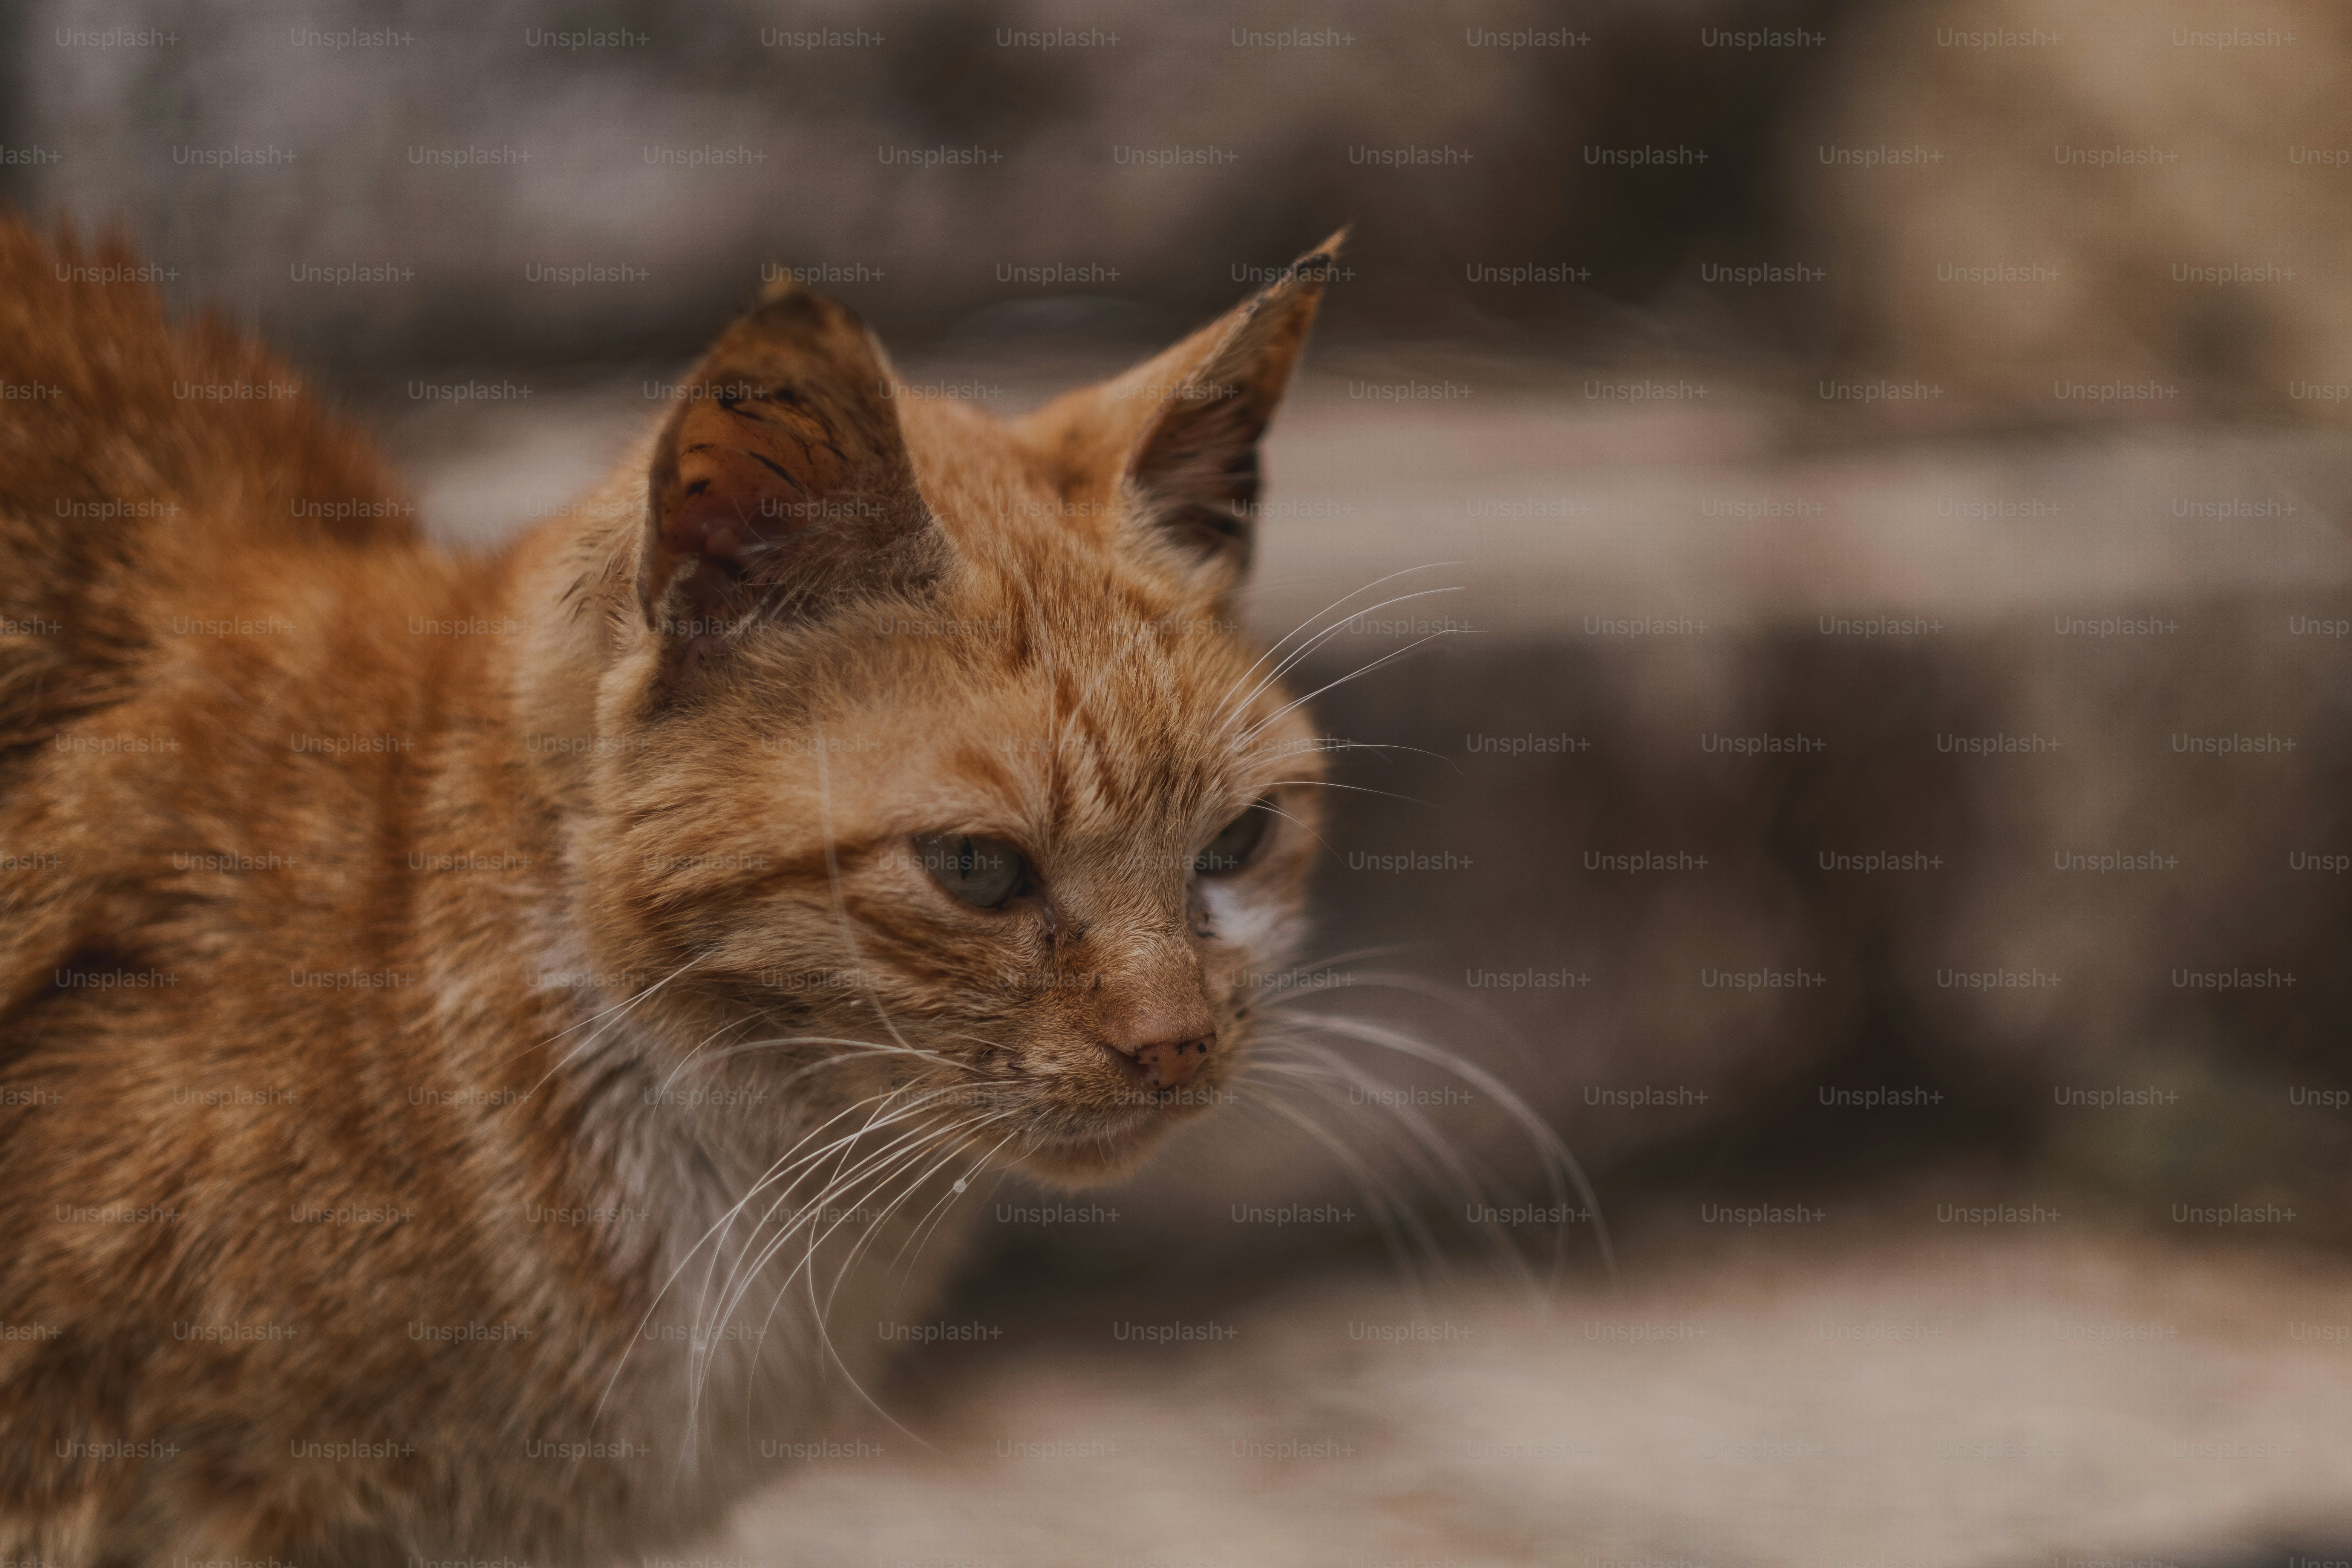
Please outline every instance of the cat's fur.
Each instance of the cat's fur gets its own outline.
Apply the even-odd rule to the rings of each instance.
[[[920,1318],[961,1177],[1010,1161],[1067,1181],[1127,1171],[1168,1121],[1217,1099],[1247,1028],[1252,974],[1283,962],[1296,933],[1320,767],[1310,729],[1234,625],[1262,435],[1313,321],[1323,255],[1137,371],[1010,423],[909,394],[848,310],[811,292],[776,291],[724,334],[660,428],[586,501],[491,558],[457,559],[423,541],[384,466],[261,350],[217,324],[173,328],[122,246],[86,253],[0,222],[0,374],[39,390],[0,413],[0,1556],[76,1563],[233,1556],[350,1563],[457,1555],[583,1562],[677,1539],[779,1468],[761,1447],[816,1440],[881,1354],[864,1324]],[[1024,847],[1043,890],[988,910],[950,898],[908,847],[929,830],[986,832]],[[1261,797],[1280,813],[1261,857],[1233,878],[1194,878],[1192,858],[1223,823]]]

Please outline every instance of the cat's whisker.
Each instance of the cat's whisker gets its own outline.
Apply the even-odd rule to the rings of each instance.
[[[861,1201],[902,1166],[940,1138],[954,1135],[953,1124],[919,1127],[864,1157],[846,1173],[837,1170],[816,1194],[795,1209],[790,1220],[766,1242],[758,1241],[761,1231],[787,1199],[797,1181],[788,1186],[746,1238],[720,1288],[719,1302],[707,1319],[698,1308],[697,1332],[689,1356],[688,1427],[698,1431],[703,1392],[726,1339],[725,1327],[765,1267],[795,1234],[822,1221],[826,1206],[878,1165],[883,1169],[866,1191],[853,1195]],[[844,1204],[845,1213],[855,1213],[855,1202]],[[814,1158],[821,1158],[835,1146],[830,1144]],[[867,1130],[861,1128],[851,1139],[865,1136]]]
[[[918,1105],[877,1124],[880,1110],[868,1117],[866,1125],[821,1150],[799,1163],[811,1165],[839,1150],[835,1168],[817,1194],[796,1209],[760,1259],[746,1268],[743,1262],[755,1238],[789,1198],[801,1177],[787,1184],[754,1226],[720,1290],[721,1302],[714,1320],[723,1320],[772,1251],[797,1230],[814,1222],[830,1198],[880,1163],[887,1160],[910,1139],[922,1139],[935,1130],[926,1126],[898,1136],[880,1149],[861,1156],[856,1165],[845,1170],[840,1162],[847,1160],[857,1141],[931,1107]]]
[[[1318,1029],[1352,1043],[1370,1043],[1419,1058],[1476,1083],[1478,1075],[1456,1054],[1391,1026],[1293,1006],[1327,987],[1285,990],[1251,1007],[1264,1046],[1244,1072],[1339,1073],[1354,1082],[1359,1069],[1323,1047],[1307,1042],[1302,1032]],[[1478,1083],[1491,1100],[1531,1133],[1554,1199],[1565,1213],[1568,1186],[1573,1184],[1595,1223],[1595,1237],[1613,1285],[1617,1276],[1598,1203],[1564,1144],[1519,1100],[1494,1082]],[[1373,1123],[1412,1138],[1423,1158],[1437,1162],[1458,1189],[1476,1202],[1479,1181],[1454,1154],[1453,1143],[1433,1121],[1378,1092],[1378,1079],[1364,1079],[1361,1086],[1375,1091],[1360,1097],[1389,1113],[1389,1119]],[[1348,984],[1404,990],[1457,1005],[1475,1005],[1475,1000],[1415,975],[1348,971]],[[1307,979],[1342,973],[1343,966],[1400,950],[1391,948],[1346,953],[1313,965],[1300,965],[1294,973]],[[1564,1267],[1568,1234],[1564,1225],[1554,1231],[1552,1275]],[[1491,1019],[1505,1038],[1516,1037],[1502,1019]],[[1362,1030],[1380,1030],[1381,1037],[1366,1042]],[[1501,1234],[1487,1226],[1490,1237],[1501,1248]]]
[[[1348,1101],[1351,1123],[1396,1134],[1387,1145],[1427,1190],[1447,1189],[1471,1211],[1484,1205],[1488,1194],[1485,1185],[1458,1153],[1454,1143],[1433,1121],[1399,1097],[1398,1087],[1339,1056],[1331,1047],[1290,1038],[1279,1043],[1296,1060],[1270,1052],[1253,1064],[1260,1071],[1307,1082],[1335,1109],[1342,1105],[1335,1088],[1342,1085],[1357,1092]],[[1483,1224],[1479,1227],[1502,1259],[1523,1273],[1526,1259],[1496,1226]],[[1370,1107],[1386,1115],[1354,1115],[1355,1109]],[[1554,1273],[1559,1266],[1559,1245],[1555,1241]]]
[[[1309,742],[1295,748],[1298,752],[1327,755],[1347,751],[1399,752],[1428,757],[1444,763],[1459,774],[1463,772],[1456,762],[1444,753],[1423,748],[1393,743],[1369,742],[1335,737],[1312,737]]]
[[[701,1298],[693,1318],[698,1328],[703,1320],[702,1304],[708,1302],[711,1274],[716,1268],[723,1238],[722,1235],[760,1188],[756,1187],[719,1216],[678,1260],[656,1291],[635,1331],[626,1342],[601,1394],[591,1421],[591,1431],[594,1430],[633,1351],[672,1287],[707,1244],[712,1245],[711,1258],[706,1262]],[[698,1360],[698,1342],[689,1342],[688,1377],[690,1387]],[[690,1420],[685,1437],[687,1448],[682,1450],[681,1464],[695,1440],[696,1431]],[[854,1106],[829,1119],[826,1124],[857,1109]]]
[[[1283,973],[1299,975],[1316,975],[1341,973],[1344,967],[1363,960],[1387,957],[1413,951],[1409,945],[1392,943],[1346,951],[1318,961],[1295,964]],[[1285,992],[1282,1000],[1292,1000],[1292,994]],[[1350,972],[1350,984],[1356,983],[1354,973]]]
[[[862,1212],[870,1197],[922,1158],[926,1151],[946,1139],[961,1135],[971,1124],[956,1122],[922,1129],[898,1139],[833,1179],[795,1213],[791,1222],[762,1246],[756,1259],[732,1272],[714,1321],[720,1322],[730,1317],[770,1261],[800,1232],[805,1238],[803,1257],[778,1285],[778,1296],[770,1311],[770,1321],[794,1278],[814,1268],[816,1251],[825,1239],[854,1215],[875,1225],[880,1220]],[[818,1230],[825,1207],[838,1196],[843,1215]],[[838,1359],[826,1340],[824,1352]],[[851,1190],[862,1180],[863,1189]]]
[[[1395,1143],[1400,1156],[1431,1186],[1449,1180],[1459,1192],[1477,1193],[1480,1185],[1440,1131],[1415,1109],[1393,1100],[1397,1086],[1342,1058],[1333,1050],[1303,1040],[1280,1042],[1299,1060],[1286,1060],[1269,1051],[1255,1064],[1265,1072],[1295,1079],[1323,1088],[1339,1084],[1360,1091],[1360,1098],[1349,1102],[1351,1106],[1372,1105],[1389,1112],[1389,1121],[1371,1124],[1395,1127],[1410,1135]],[[1335,1106],[1340,1103],[1336,1097],[1326,1095]]]
[[[1535,1054],[1507,1017],[1475,994],[1408,971],[1390,969],[1349,969],[1349,989],[1399,991],[1469,1016],[1491,1037],[1512,1048],[1523,1061],[1535,1062]],[[1415,950],[1401,944],[1365,950],[1326,961],[1327,966],[1405,953]],[[1279,996],[1267,1005],[1270,1012],[1306,1000],[1309,993],[1294,991]]]
[[[617,1008],[606,1009],[606,1013],[617,1013],[611,1022],[602,1026],[551,1066],[534,1085],[531,1091],[534,1095],[560,1072],[591,1050],[599,1041],[625,1021],[628,1013],[709,955],[709,949],[689,959],[658,982],[646,987]],[[554,1043],[551,1039],[542,1045]]]
[[[656,1092],[657,1097],[667,1093],[672,1083],[698,1059],[712,1042],[730,1031],[749,1030],[757,1020],[751,1016],[729,1022],[713,1030],[687,1053],[664,1079]]]
[[[866,1402],[898,1430],[929,1450],[937,1451],[930,1443],[913,1434],[869,1396],[834,1349],[827,1331],[832,1302],[850,1268],[878,1231],[881,1224],[940,1170],[968,1148],[973,1140],[969,1135],[959,1142],[952,1152],[908,1186],[907,1192],[892,1203],[845,1260],[817,1317],[819,1333],[825,1349]],[[1017,1128],[981,1155],[932,1205],[908,1242],[901,1244],[899,1257],[903,1257],[908,1245],[916,1245],[919,1260],[922,1244],[927,1242],[955,1201],[968,1190],[971,1181],[1020,1132]],[[988,1118],[969,1125],[968,1133],[975,1133],[999,1118]],[[813,1294],[814,1274],[809,1279]]]
[[[742,1294],[775,1247],[769,1247],[745,1274],[744,1289],[734,1289],[734,1278],[751,1250],[749,1237],[744,1251],[740,1253],[717,1310],[707,1319],[698,1310],[688,1354],[687,1404],[688,1451],[698,1438],[708,1379],[719,1362],[725,1346],[732,1342],[726,1325],[740,1302]],[[813,1210],[821,1213],[831,1186],[797,1212],[796,1224]],[[763,1342],[769,1326],[764,1322],[756,1335],[748,1336],[754,1342]],[[756,1351],[751,1354],[754,1375],[761,1358]],[[776,1246],[790,1235],[789,1227]],[[747,1441],[749,1412],[747,1405]]]
[[[992,1054],[1009,1051],[1013,1048],[1003,1044],[967,1031],[954,1031],[949,1037],[973,1042],[985,1047]],[[973,1072],[985,1074],[989,1071],[975,1065],[966,1064]],[[1015,1081],[1011,1079],[1003,1081]],[[998,1075],[987,1074],[993,1078]]]
[[[845,1142],[849,1146],[829,1145],[816,1156],[836,1155],[835,1164],[812,1196],[798,1202],[771,1237],[757,1244],[762,1254],[757,1261],[746,1263],[753,1249],[752,1242],[791,1198],[798,1179],[772,1204],[754,1227],[721,1290],[721,1316],[739,1300],[768,1257],[795,1234],[817,1235],[817,1227],[840,1222],[827,1219],[827,1209],[852,1193],[858,1184],[868,1180],[938,1138],[950,1135],[962,1123],[952,1120],[927,1121],[900,1132],[877,1148],[857,1152],[855,1163],[848,1163],[858,1140],[870,1135],[865,1128]],[[877,1133],[896,1124],[896,1118],[872,1128]],[[844,1217],[854,1215],[856,1205],[849,1204],[839,1210]]]
[[[1324,1126],[1277,1096],[1269,1094],[1244,1100],[1244,1105],[1264,1108],[1307,1134],[1333,1158],[1354,1182],[1399,1270],[1401,1283],[1417,1304],[1422,1295],[1418,1275],[1402,1237],[1408,1229],[1433,1258],[1441,1258],[1434,1239],[1373,1168]]]
[[[922,1248],[945,1218],[948,1198],[943,1196],[927,1215],[915,1232],[902,1246],[890,1265],[894,1270],[903,1258],[909,1271],[919,1259]],[[992,1160],[1004,1146],[1021,1134],[1018,1128],[992,1148],[974,1168],[975,1173],[984,1168],[987,1161]],[[999,1185],[1012,1166],[1008,1164],[999,1170]],[[908,1246],[915,1247],[915,1257],[909,1259],[905,1257]],[[961,1195],[961,1189],[950,1187],[950,1194]]]
[[[943,1156],[908,1183],[904,1190],[872,1218],[837,1269],[817,1317],[818,1333],[830,1352],[829,1321],[833,1304],[851,1269],[870,1247],[888,1220],[940,1172],[961,1156],[982,1130],[1010,1116],[1012,1112],[999,1112],[966,1124],[953,1147]],[[1003,1138],[951,1184],[926,1215],[926,1218],[967,1191],[971,1173],[978,1172],[1018,1131]],[[814,1287],[813,1269],[808,1279]],[[813,1261],[815,1247],[810,1249]]]
[[[801,1182],[828,1157],[835,1158],[835,1171],[826,1177],[816,1197],[802,1204],[780,1235],[788,1237],[845,1181],[905,1142],[929,1130],[920,1126],[894,1139],[879,1151],[862,1155],[858,1164],[845,1177],[840,1162],[847,1160],[861,1140],[925,1112],[929,1106],[908,1107],[886,1118],[882,1110],[901,1091],[894,1090],[858,1103],[877,1105],[863,1125],[785,1166],[772,1167],[737,1206],[742,1208],[760,1192],[781,1179],[786,1171],[794,1173],[755,1222],[719,1289],[720,1304],[712,1316],[722,1320],[737,1292],[737,1282],[745,1273],[743,1261],[768,1224],[793,1197]]]
[[[1327,692],[1352,681],[1405,656],[1428,643],[1445,637],[1463,635],[1454,628],[1442,628],[1378,658],[1277,709],[1244,733],[1231,747],[1235,752],[1244,750],[1272,723]]]
[[[1396,1087],[1347,1064],[1327,1065],[1266,1059],[1254,1063],[1249,1080],[1271,1089],[1266,1079],[1284,1079],[1313,1093],[1316,1102],[1339,1115],[1348,1136],[1371,1135],[1374,1154],[1395,1162],[1401,1170],[1399,1187],[1382,1184],[1380,1191],[1399,1215],[1398,1224],[1419,1242],[1434,1275],[1451,1276],[1448,1255],[1428,1226],[1421,1222],[1419,1200],[1444,1194],[1448,1213],[1455,1201],[1473,1213],[1490,1196],[1485,1185],[1465,1168],[1448,1140],[1433,1126],[1414,1124],[1386,1095]],[[1523,1278],[1538,1301],[1545,1297],[1524,1257],[1497,1225],[1479,1221],[1474,1226],[1507,1268]],[[1409,1292],[1419,1289],[1416,1278],[1401,1275],[1401,1282]],[[1358,1100],[1342,1100],[1341,1088],[1360,1091]],[[1366,1113],[1364,1101],[1390,1113],[1386,1116]],[[1342,1135],[1339,1129],[1325,1128],[1335,1142]]]
[[[702,1300],[707,1303],[709,1286],[709,1271],[716,1268],[723,1234],[746,1206],[787,1168],[823,1157],[833,1145],[794,1163],[791,1156],[826,1128],[887,1094],[865,1098],[835,1113],[795,1142],[742,1197],[713,1221],[693,1246],[689,1247],[657,1289],[607,1382],[591,1425],[593,1429],[633,1349],[670,1289],[707,1244],[714,1247],[706,1268]],[[700,1321],[703,1313],[698,1304],[696,1321]]]
[[[707,952],[689,960],[668,976],[644,988],[628,997],[599,1011],[516,1053],[520,1055],[548,1047],[578,1029],[590,1026],[614,1012],[633,1008],[703,956],[707,956]]]
[[[1241,700],[1222,712],[1213,726],[1214,738],[1225,742],[1229,754],[1244,753],[1265,729],[1303,703],[1292,702],[1243,730],[1242,726],[1260,696],[1311,656],[1342,633],[1352,621],[1395,604],[1431,595],[1459,592],[1458,588],[1428,589],[1368,606],[1349,619],[1338,621],[1318,632],[1309,641],[1303,643],[1265,676]],[[1448,635],[1455,628],[1444,628],[1435,635]],[[1364,673],[1382,660],[1357,672]]]
[[[919,1193],[930,1177],[958,1158],[978,1131],[1013,1116],[1013,1112],[996,1112],[961,1125],[961,1135],[954,1147],[926,1171],[912,1180],[899,1195],[890,1200],[878,1214],[873,1215],[864,1234],[860,1236],[836,1274],[826,1298],[826,1313],[850,1269],[878,1236],[882,1226]],[[950,1195],[956,1195],[962,1189],[950,1185]],[[1000,1149],[1015,1132],[996,1145]],[[819,1246],[825,1237],[816,1237]]]
[[[762,1333],[781,1307],[794,1277],[803,1278],[821,1354],[821,1367],[827,1365],[838,1369],[850,1387],[866,1405],[901,1435],[927,1450],[936,1452],[936,1447],[903,1425],[877,1401],[867,1391],[831,1341],[828,1321],[832,1292],[820,1306],[815,1296],[814,1253],[822,1238],[813,1239],[803,1264],[799,1266],[780,1284],[767,1320],[763,1320]],[[919,1189],[922,1182],[954,1158],[970,1141],[965,1136],[947,1156],[910,1184],[906,1193],[893,1202],[882,1215],[870,1222],[876,1227],[903,1201]],[[866,1238],[861,1237],[858,1247],[854,1247],[849,1260],[853,1263]],[[960,1131],[969,1133],[970,1128],[950,1130],[950,1134]],[[751,1409],[747,1399],[746,1415],[748,1420]],[[838,1289],[839,1279],[837,1276],[835,1289]]]
[[[813,1073],[854,1061],[879,1056],[903,1056],[970,1073],[982,1073],[982,1068],[944,1055],[917,1047],[895,1045],[887,1046],[829,1036],[793,1036],[738,1043],[712,1055],[711,1065],[739,1055],[797,1046],[824,1045],[852,1047],[853,1050],[836,1053],[795,1069],[774,1087],[782,1088]]]
[[[1460,585],[1424,589],[1396,596],[1365,607],[1322,628],[1281,660],[1239,702],[1222,711],[1216,731],[1223,735],[1256,698],[1320,647],[1339,634],[1352,622],[1394,605],[1405,603],[1423,597],[1465,591]]]
[[[1262,807],[1271,815],[1282,820],[1293,823],[1315,839],[1336,857],[1339,851],[1322,834],[1292,814],[1268,803]]]
[[[1352,989],[1366,983],[1362,973],[1351,966],[1365,960],[1388,958],[1415,951],[1405,944],[1385,944],[1346,951],[1318,961],[1297,963],[1270,979],[1280,982],[1255,988],[1237,1006],[1237,1021],[1261,1031],[1280,1027],[1293,1021],[1289,1013],[1297,1004],[1332,990]]]
[[[1613,1289],[1619,1280],[1612,1248],[1601,1204],[1580,1163],[1553,1129],[1519,1096],[1490,1071],[1454,1051],[1385,1023],[1346,1016],[1317,1013],[1302,1016],[1298,1022],[1420,1061],[1456,1076],[1488,1098],[1530,1141],[1558,1206],[1568,1207],[1570,1185],[1591,1216],[1595,1241]]]
[[[1304,618],[1265,650],[1232,684],[1219,699],[1219,712],[1223,714],[1234,693],[1269,659],[1276,658],[1285,645],[1322,617],[1360,594],[1370,592],[1386,583],[1412,573],[1465,563],[1457,561],[1425,563],[1391,573],[1350,591]],[[1246,707],[1246,698],[1241,705]]]
[[[724,1318],[723,1298],[732,1287],[744,1251],[749,1249],[773,1215],[788,1202],[803,1178],[824,1160],[877,1130],[887,1128],[919,1114],[920,1108],[910,1108],[886,1119],[879,1110],[892,1097],[887,1092],[860,1100],[803,1137],[765,1172],[721,1219],[727,1230],[731,1232],[732,1223],[761,1193],[781,1184],[775,1198],[754,1221],[724,1281],[718,1287],[723,1304],[715,1314],[706,1312],[725,1238],[722,1234],[706,1264],[703,1283],[694,1315],[698,1325],[707,1316]],[[868,1114],[865,1124],[795,1159],[791,1156],[842,1118],[868,1104],[878,1108]]]
[[[1447,1192],[1471,1214],[1494,1206],[1486,1184],[1461,1156],[1452,1140],[1430,1120],[1397,1100],[1397,1087],[1346,1060],[1328,1047],[1288,1038],[1277,1038],[1274,1049],[1257,1054],[1235,1082],[1260,1081],[1269,1077],[1294,1081],[1315,1091],[1319,1101],[1346,1115],[1348,1126],[1382,1136],[1380,1147],[1402,1163],[1416,1186],[1430,1193]],[[1548,1292],[1533,1277],[1524,1254],[1494,1220],[1474,1222],[1500,1261],[1522,1277],[1539,1301]],[[1552,1275],[1557,1276],[1566,1230],[1556,1226]],[[1356,1092],[1345,1103],[1337,1091],[1343,1086]],[[1444,1271],[1443,1254],[1433,1252],[1433,1261]]]
[[[1392,792],[1326,780],[1291,778],[1279,781],[1286,787],[1303,787],[1333,789],[1349,793],[1363,793],[1423,806],[1432,806],[1433,803]]]
[[[968,1149],[983,1129],[1012,1117],[1013,1112],[1000,1112],[963,1124],[955,1147],[916,1179],[873,1220],[836,1274],[819,1321],[821,1331],[829,1318],[831,1305],[850,1268],[880,1234],[881,1226],[921,1190],[924,1184]],[[1003,1148],[1022,1133],[1017,1127],[992,1145],[935,1201],[912,1236],[899,1248],[902,1257],[907,1247],[926,1237],[948,1205],[968,1190],[971,1177],[983,1170]]]

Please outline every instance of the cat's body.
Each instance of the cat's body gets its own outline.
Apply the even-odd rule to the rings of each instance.
[[[774,297],[722,339],[666,426],[586,503],[490,559],[455,560],[420,541],[385,473],[258,352],[215,330],[175,333],[142,285],[85,279],[128,256],[83,257],[0,226],[0,371],[51,392],[1,417],[0,783],[0,1549],[65,1563],[236,1556],[366,1563],[411,1555],[584,1561],[679,1540],[822,1434],[881,1360],[880,1321],[915,1321],[952,1247],[959,1180],[1014,1158],[1066,1180],[1128,1168],[1162,1123],[1231,1071],[1254,969],[1281,961],[1294,934],[1317,765],[1303,718],[1230,630],[1247,512],[1260,435],[1314,311],[1313,268],[1129,377],[1004,427],[957,405],[909,403],[847,313],[805,293]],[[988,846],[1016,846],[1017,887],[985,902]],[[1248,816],[1265,846],[1202,860]]]

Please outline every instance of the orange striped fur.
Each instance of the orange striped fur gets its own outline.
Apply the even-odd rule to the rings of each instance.
[[[665,423],[583,503],[489,556],[459,556],[423,539],[397,479],[263,350],[218,324],[172,325],[127,247],[57,243],[0,222],[0,377],[43,391],[0,404],[0,1556],[79,1565],[234,1556],[351,1564],[456,1556],[580,1563],[683,1540],[780,1468],[762,1449],[817,1439],[879,1363],[881,1345],[821,1326],[915,1314],[952,1252],[958,1181],[1008,1163],[1072,1183],[1129,1171],[1170,1124],[1220,1098],[1248,1033],[1252,976],[1286,962],[1297,935],[1320,764],[1310,725],[1234,620],[1261,436],[1313,320],[1322,257],[1130,374],[1009,423],[907,392],[854,316],[821,296],[786,290],[728,330]],[[952,897],[911,846],[928,832],[983,834],[1020,847],[1029,880],[998,909]],[[1276,811],[1265,846],[1238,872],[1196,875],[1203,845],[1258,800]]]

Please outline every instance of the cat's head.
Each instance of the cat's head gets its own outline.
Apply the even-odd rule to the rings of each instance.
[[[1124,1170],[1173,1121],[1228,1097],[1255,996],[1293,954],[1319,815],[1320,748],[1267,652],[1240,630],[1235,595],[1249,565],[1263,437],[1311,325],[1337,237],[1236,310],[1129,373],[1007,423],[904,384],[856,317],[835,300],[786,286],[726,331],[656,439],[641,518],[610,546],[587,862],[589,925],[604,959],[661,986],[637,1011],[658,1025],[684,1089],[724,1084],[730,1098],[786,1081],[794,1104],[897,1115],[910,1132],[933,1124],[1050,1177],[1076,1181]]]

